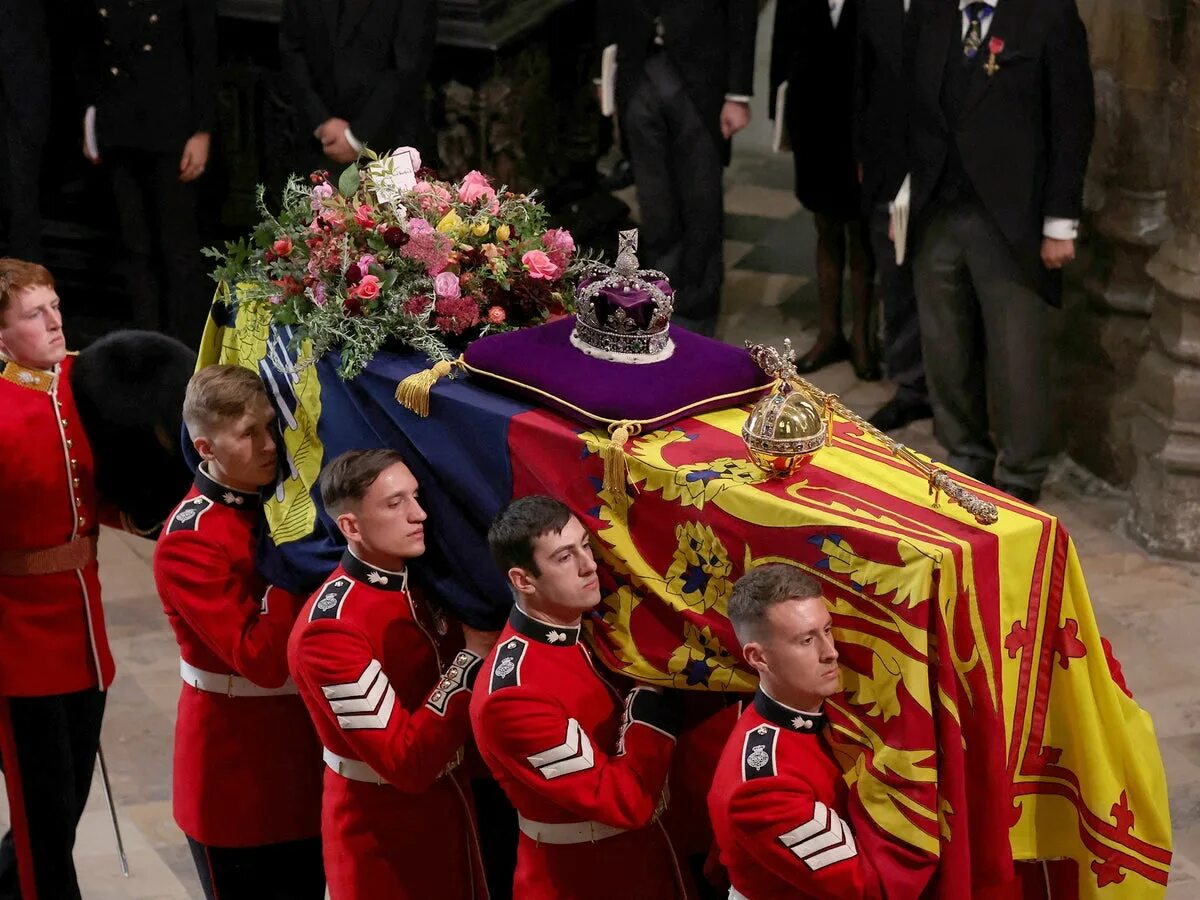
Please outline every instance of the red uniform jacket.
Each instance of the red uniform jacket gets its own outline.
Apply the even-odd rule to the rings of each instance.
[[[477,690],[471,701],[472,722],[480,753],[522,819],[535,823],[594,823],[628,830],[594,841],[556,845],[530,837],[523,824],[512,896],[526,900],[624,898],[628,900],[666,900],[684,896],[683,879],[671,844],[658,818],[674,748],[676,723],[660,696],[644,688],[633,690],[625,703],[599,674],[580,639],[580,627],[550,627],[514,606],[509,622],[483,668],[488,688]]]
[[[220,847],[248,847],[313,837],[319,835],[323,763],[320,746],[299,695],[233,697],[184,684],[181,689],[175,735],[173,804],[176,821],[185,834],[204,844]],[[267,585],[254,567],[256,533],[263,519],[259,495],[232,490],[213,481],[201,469],[193,487],[169,518],[155,550],[154,569],[158,591],[185,662],[205,672],[239,676],[265,688],[279,688],[287,683],[287,640],[303,599]]]
[[[716,842],[734,888],[750,900],[780,900],[802,897],[844,900],[883,897],[877,873],[859,852],[847,816],[847,790],[839,768],[820,733],[826,717],[804,713],[778,703],[760,690],[739,720],[725,746],[708,799]]]
[[[377,897],[392,900],[468,900],[487,896],[468,780],[458,765],[470,736],[468,700],[482,658],[461,648],[461,636],[448,634],[446,617],[433,614],[421,595],[408,586],[407,574],[374,569],[347,551],[340,566],[308,602],[289,641],[289,666],[325,749],[343,759],[367,764],[382,783],[345,778],[330,767],[326,770],[322,827],[325,865],[331,900],[360,900]]]
[[[92,452],[82,427],[68,380],[74,357],[69,356],[52,372],[26,368],[0,357],[0,522],[0,556],[55,548],[77,539],[97,537],[99,512],[94,480]],[[95,554],[79,568],[39,575],[4,575],[0,566],[0,696],[46,696],[108,686],[114,677],[114,666],[105,631]]]

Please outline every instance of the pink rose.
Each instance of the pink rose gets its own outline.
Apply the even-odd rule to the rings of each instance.
[[[459,277],[451,272],[443,272],[435,278],[435,294],[440,299],[458,299],[461,295],[460,284]]]
[[[559,276],[560,270],[545,252],[538,250],[530,250],[523,254],[521,259],[529,274],[530,278],[536,279],[553,280]]]
[[[404,146],[398,148],[391,153],[393,157],[405,152],[409,153],[412,163],[412,168],[414,173],[418,171],[422,168],[422,159],[419,151],[415,148],[408,146]]]
[[[366,273],[369,267],[377,263],[376,257],[371,254],[363,254],[359,259],[358,264],[361,270]]]
[[[541,239],[551,261],[561,270],[565,270],[576,249],[576,245],[570,233],[564,229],[548,229]]]
[[[360,204],[355,211],[354,216],[357,223],[361,228],[368,229],[374,227],[373,210],[371,206],[367,204]]]
[[[463,179],[457,190],[460,201],[469,204],[486,200],[490,203],[496,196],[495,190],[491,187],[486,176],[476,170],[472,170]]]
[[[378,297],[380,289],[380,279],[376,276],[367,274],[363,276],[359,282],[351,289],[350,294],[360,300],[369,301]]]

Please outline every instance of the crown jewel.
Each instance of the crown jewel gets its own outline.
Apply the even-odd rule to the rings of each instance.
[[[666,276],[660,271],[639,269],[637,254],[637,230],[620,231],[618,256],[613,267],[594,265],[580,284],[576,304],[576,321],[570,342],[583,353],[606,360],[634,364],[654,363],[670,358],[675,348],[669,334],[670,319],[673,309],[673,291]]]
[[[825,441],[826,427],[820,408],[807,393],[795,386],[797,375],[791,341],[787,338],[783,352],[765,345],[746,344],[751,356],[767,375],[777,380],[775,388],[755,404],[743,427],[742,437],[755,463],[773,476],[789,475],[798,470]]]

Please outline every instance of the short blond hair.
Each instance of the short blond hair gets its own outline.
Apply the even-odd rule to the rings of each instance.
[[[209,365],[196,372],[188,382],[183,407],[183,419],[192,437],[207,436],[210,430],[229,420],[243,415],[255,398],[268,399],[261,379],[255,372],[240,366],[228,365]]]

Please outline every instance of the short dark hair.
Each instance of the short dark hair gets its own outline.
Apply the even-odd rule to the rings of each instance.
[[[741,645],[760,637],[761,628],[770,607],[790,600],[822,597],[821,588],[817,581],[794,566],[783,563],[770,563],[755,568],[745,574],[736,582],[728,602],[728,615]]]
[[[345,451],[322,469],[319,478],[319,483],[321,498],[327,513],[334,517],[340,515],[348,504],[359,502],[382,473],[395,464],[405,464],[404,459],[398,451],[388,448]]]
[[[531,495],[510,501],[495,518],[488,532],[488,542],[493,558],[503,573],[513,568],[522,568],[536,576],[540,574],[533,555],[533,544],[537,538],[550,532],[560,533],[570,520],[573,514],[569,508],[559,500],[543,495]]]

